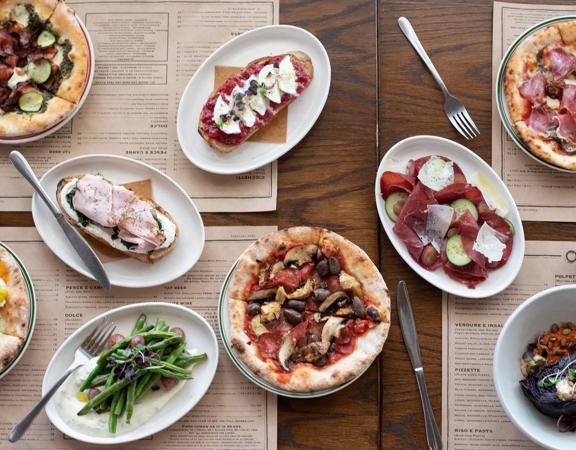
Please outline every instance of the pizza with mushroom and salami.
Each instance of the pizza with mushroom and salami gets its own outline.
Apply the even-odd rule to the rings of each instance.
[[[41,132],[48,129],[64,120],[74,109],[84,93],[88,80],[90,64],[88,41],[74,13],[64,2],[56,0],[5,0],[0,3],[0,138],[20,137]]]
[[[519,135],[534,155],[553,165],[570,170],[576,170],[576,21],[568,21],[554,24],[534,33],[521,43],[514,52],[505,69],[504,90],[508,105],[509,114]]]
[[[228,295],[232,346],[239,357],[255,374],[274,385],[287,391],[310,392],[338,386],[358,376],[370,365],[380,352],[387,336],[390,323],[390,302],[387,287],[379,271],[362,249],[343,237],[326,229],[307,227],[295,227],[271,233],[254,242],[240,258],[234,271]]]

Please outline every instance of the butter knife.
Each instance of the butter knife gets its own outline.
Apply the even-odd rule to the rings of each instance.
[[[400,281],[398,285],[397,300],[397,307],[400,324],[403,337],[408,354],[414,370],[422,403],[425,421],[425,427],[427,443],[430,450],[442,450],[442,441],[440,432],[437,425],[429,399],[428,393],[425,381],[420,351],[415,322],[405,281]]]
[[[80,257],[91,274],[97,280],[101,287],[107,291],[111,291],[111,285],[108,277],[100,260],[91,248],[74,227],[68,223],[59,209],[50,198],[40,183],[26,159],[19,151],[12,151],[9,156],[11,162],[21,175],[27,180],[47,206],[58,222],[66,237],[70,242],[77,253]]]

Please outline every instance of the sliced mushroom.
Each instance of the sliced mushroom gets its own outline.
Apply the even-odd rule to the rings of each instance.
[[[314,287],[312,279],[308,279],[303,287],[300,288],[290,294],[286,295],[288,299],[303,299],[308,297],[313,293]]]
[[[344,319],[339,317],[330,317],[326,322],[322,330],[322,342],[330,344],[333,338],[337,338],[340,334],[341,329],[344,325],[343,326]]]
[[[260,302],[273,297],[276,295],[277,288],[272,288],[270,289],[265,289],[259,290],[252,292],[248,298],[248,301],[258,301]]]
[[[275,301],[282,305],[285,301],[287,298],[287,294],[283,286],[280,286],[276,292]]]
[[[350,275],[344,271],[341,271],[339,277],[339,282],[342,288],[346,291],[350,291],[354,295],[361,297],[362,295],[362,288],[360,282],[354,277]]]
[[[258,282],[259,286],[262,286],[269,280],[270,276],[270,266],[267,264],[260,268],[258,275]]]
[[[322,302],[318,308],[319,312],[324,312],[334,304],[341,301],[348,300],[348,297],[346,293],[342,291],[338,291],[331,294]]]
[[[295,348],[295,344],[292,338],[289,333],[285,333],[282,343],[279,349],[278,355],[278,359],[281,365],[284,370],[289,371],[288,363],[293,352]]]
[[[318,360],[322,357],[329,351],[330,343],[323,342],[319,341],[310,343],[300,349],[297,350],[295,357],[308,363],[312,363]]]
[[[318,250],[318,246],[313,244],[309,244],[305,245],[294,247],[287,252],[284,258],[284,266],[288,267],[293,266],[300,267],[308,262],[312,262],[316,255]]]
[[[337,310],[334,314],[335,316],[342,317],[350,318],[354,316],[354,313],[352,309],[347,307],[345,307]]]
[[[281,305],[276,302],[269,302],[261,306],[261,319],[265,322],[270,322],[278,319],[280,315],[281,311]]]

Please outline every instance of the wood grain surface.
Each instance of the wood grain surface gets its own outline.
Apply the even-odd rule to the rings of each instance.
[[[374,204],[373,187],[377,164],[388,148],[400,139],[418,134],[434,134],[453,139],[468,146],[486,160],[490,162],[492,0],[442,0],[433,2],[420,0],[281,0],[280,22],[305,27],[325,44],[332,63],[332,82],[330,95],[321,117],[304,140],[279,161],[278,211],[267,213],[233,214],[202,214],[206,225],[258,225],[277,224],[280,228],[302,224],[328,227],[351,239],[363,248],[380,266],[394,300],[397,282],[402,278],[407,281],[413,302],[430,396],[438,421],[441,415],[441,293],[411,271],[394,250],[379,226]],[[423,418],[415,381],[393,307],[393,323],[389,339],[379,360],[353,385],[329,397],[311,400],[279,399],[278,447],[284,449],[426,449]],[[450,125],[442,112],[442,97],[432,78],[397,27],[396,19],[403,15],[409,18],[449,88],[464,102],[481,131],[480,138],[467,143]],[[525,223],[526,239],[538,239],[545,233],[553,239],[576,239],[576,224]],[[33,226],[30,213],[0,213],[0,226]]]

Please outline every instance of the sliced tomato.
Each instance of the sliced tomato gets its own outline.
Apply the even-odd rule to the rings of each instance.
[[[411,176],[396,172],[389,171],[385,171],[382,175],[380,181],[380,185],[383,198],[386,199],[391,193],[396,192],[405,192],[410,193],[413,189],[416,183],[415,178]]]

